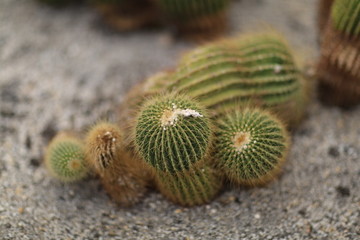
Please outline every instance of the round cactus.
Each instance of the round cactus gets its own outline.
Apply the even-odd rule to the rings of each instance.
[[[273,179],[279,171],[285,160],[285,157],[288,150],[288,134],[283,124],[275,117],[271,114],[263,110],[257,109],[246,108],[242,111],[236,111],[225,115],[220,118],[217,125],[215,149],[216,155],[216,164],[232,182],[239,184],[256,185],[265,183]]]
[[[210,202],[214,198],[221,188],[222,184],[221,180],[216,174],[214,170],[209,167],[203,166],[205,167],[195,167],[187,171],[181,172],[175,174],[171,174],[162,172],[158,172],[156,175],[156,180],[157,186],[160,192],[166,197],[175,203],[185,206],[191,206],[203,204]]]
[[[85,142],[87,157],[90,166],[91,166],[99,173],[103,172],[106,169],[113,164],[121,147],[122,139],[122,134],[120,130],[116,125],[106,122],[100,122],[93,127],[88,133]]]
[[[211,132],[210,123],[205,111],[193,100],[181,95],[169,94],[155,97],[142,106],[138,115],[135,130],[135,142],[136,148],[142,158],[153,167],[158,170],[172,173],[189,169],[194,164],[204,158],[209,149],[211,137]]]
[[[306,84],[295,64],[292,54],[287,45],[279,35],[272,33],[265,33],[240,37],[229,41],[223,41],[200,48],[186,55],[172,76],[172,84],[167,88],[183,92],[195,98],[206,107],[214,111],[217,116],[237,107],[240,103],[252,104],[271,109],[277,112],[279,116],[291,126],[295,126],[302,118],[308,97]]]
[[[189,37],[200,40],[209,39],[209,37],[215,37],[222,33],[226,28],[226,22],[225,11],[227,8],[229,0],[190,0],[192,1],[184,0],[157,0],[158,4],[166,16],[177,25],[178,29],[188,35]]]
[[[330,20],[324,32],[321,48],[321,57],[318,66],[318,75],[320,82],[319,87],[320,91],[319,95],[323,102],[346,107],[360,103],[360,16],[360,0],[350,0],[344,1],[335,0],[332,6]]]
[[[87,175],[88,169],[85,160],[85,152],[83,143],[75,137],[65,133],[60,133],[52,140],[47,148],[45,159],[45,163],[47,168],[52,175],[56,178],[62,181],[67,182],[71,182],[83,179]]]

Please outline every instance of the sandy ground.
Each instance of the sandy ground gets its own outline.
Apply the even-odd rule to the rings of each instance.
[[[325,107],[315,101],[309,108],[309,116],[293,136],[293,146],[282,178],[264,188],[248,189],[227,189],[211,204],[193,208],[182,208],[166,201],[160,194],[153,192],[140,204],[131,209],[120,209],[110,201],[95,178],[90,178],[74,185],[63,184],[49,177],[42,163],[43,148],[56,131],[63,129],[83,130],[100,118],[116,120],[115,108],[127,90],[134,84],[162,69],[172,67],[181,53],[192,46],[186,43],[172,39],[168,28],[119,34],[104,26],[91,9],[81,6],[60,10],[54,10],[28,0],[0,0],[0,239],[325,239],[360,239],[360,163],[360,108],[344,111],[334,108]],[[317,54],[315,23],[316,1],[312,0],[243,0],[234,2],[231,8],[231,35],[258,29],[265,25],[271,25],[283,32],[302,57],[314,60]]]

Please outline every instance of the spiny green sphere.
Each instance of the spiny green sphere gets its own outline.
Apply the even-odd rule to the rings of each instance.
[[[331,14],[331,18],[334,25],[336,29],[345,33],[352,36],[359,36],[360,34],[360,0],[335,0],[332,6]]]
[[[83,143],[75,137],[62,133],[56,136],[51,142],[48,147],[46,156],[45,157],[45,163],[48,169],[53,176],[58,179],[65,182],[70,182],[79,180],[85,177],[88,171],[87,166],[85,162],[85,152]]]
[[[138,117],[135,129],[135,144],[138,151],[143,159],[157,170],[168,172],[172,173],[189,169],[191,165],[203,159],[209,148],[211,136],[211,132],[209,120],[205,112],[195,101],[180,95],[168,94],[170,95],[158,96],[149,101],[142,107]]]
[[[220,118],[217,125],[218,129],[216,133],[216,142],[215,146],[216,152],[216,163],[220,169],[222,169],[227,176],[232,182],[240,184],[256,185],[265,183],[273,179],[279,171],[285,159],[288,148],[288,136],[285,128],[279,120],[268,112],[258,109],[251,109],[247,108],[242,111],[236,111],[225,115]]]
[[[222,184],[221,179],[217,175],[214,170],[206,166],[200,167],[195,167],[189,170],[190,171],[181,172],[177,174],[173,174],[158,172],[156,176],[156,181],[160,192],[169,199],[174,202],[181,205],[186,206],[191,206],[203,204],[210,202],[214,198],[221,188]]]

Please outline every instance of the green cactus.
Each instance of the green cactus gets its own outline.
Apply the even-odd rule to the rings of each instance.
[[[216,115],[227,112],[242,103],[250,103],[271,109],[277,112],[279,116],[291,126],[296,125],[302,117],[308,96],[305,82],[296,65],[292,54],[284,40],[278,35],[274,33],[259,34],[244,36],[228,41],[222,41],[199,48],[184,56],[175,72],[171,77],[172,82],[167,89],[183,92],[196,99],[206,107],[213,110]]]
[[[136,123],[135,130],[135,145],[138,152],[143,159],[157,170],[173,173],[189,169],[194,164],[202,160],[208,152],[210,146],[211,136],[211,130],[210,123],[205,111],[194,101],[183,95],[167,94],[162,96],[156,96],[141,107]]]
[[[360,0],[335,0],[332,6],[331,13],[331,18],[335,28],[336,29],[350,36],[360,36]]]
[[[288,141],[288,134],[283,124],[273,115],[263,110],[250,108],[245,108],[244,110],[231,112],[221,117],[218,121],[217,127],[215,148],[216,156],[215,160],[217,168],[221,169],[231,181],[238,184],[257,185],[265,183],[275,178],[284,162],[289,146]]]
[[[71,182],[75,181],[80,180],[86,176],[88,171],[88,168],[85,161],[85,152],[83,143],[77,138],[66,133],[59,133],[50,143],[47,149],[45,160],[46,167],[53,176],[58,179],[65,182]]]
[[[229,0],[156,0],[160,8],[170,21],[174,23],[179,31],[185,34],[186,37],[199,41],[207,41],[211,38],[215,38],[221,34],[226,30],[226,11],[228,6]]]
[[[186,0],[158,0],[158,4],[169,17],[181,21],[190,21],[200,16],[208,15],[216,13],[224,10],[227,6],[229,2],[228,0],[190,0],[192,1]]]
[[[185,206],[191,206],[203,204],[207,203],[213,199],[219,191],[221,189],[222,183],[220,179],[216,174],[214,170],[209,167],[194,167],[192,169],[174,174],[172,174],[161,172],[157,172],[156,176],[156,180],[157,186],[160,192],[166,197],[172,201],[178,204]]]

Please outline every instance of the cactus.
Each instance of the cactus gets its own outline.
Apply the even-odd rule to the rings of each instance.
[[[223,171],[230,181],[237,184],[256,185],[263,184],[274,179],[279,172],[284,162],[289,147],[288,140],[288,134],[283,124],[274,116],[268,112],[263,110],[250,108],[246,108],[241,111],[238,110],[227,114],[218,119],[215,148],[216,155],[215,162],[216,166]]]
[[[330,20],[325,30],[321,47],[321,55],[318,66],[318,75],[320,82],[319,86],[320,92],[320,97],[322,101],[329,104],[333,104],[346,107],[360,103],[360,0],[335,0],[332,6]]]
[[[150,178],[149,173],[139,159],[137,159],[128,152],[123,145],[123,135],[120,130],[116,125],[106,122],[100,122],[90,129],[86,138],[87,160],[89,164],[101,178],[101,181],[106,191],[119,205],[128,207],[133,205],[139,201],[146,191],[146,187]]]
[[[220,115],[238,106],[239,103],[250,103],[275,110],[281,118],[292,127],[297,125],[302,118],[308,97],[306,84],[294,62],[293,56],[286,43],[280,36],[274,33],[259,34],[244,36],[227,41],[222,41],[199,48],[184,56],[175,72],[171,77],[172,81],[167,88],[171,90],[177,90],[197,99],[202,104],[213,111],[216,115]]]
[[[211,130],[210,123],[205,111],[194,101],[182,95],[166,94],[166,95],[154,97],[141,107],[136,122],[134,137],[136,149],[141,157],[149,164],[157,170],[173,173],[190,169],[192,165],[202,160],[208,152],[211,141]]]
[[[331,7],[334,1],[335,0],[319,0],[318,9],[318,29],[320,36],[320,38],[328,22],[331,10]]]
[[[184,0],[157,0],[159,6],[167,17],[177,25],[178,29],[192,38],[202,40],[207,39],[210,37],[216,37],[226,29],[226,21],[225,12],[228,6],[229,0],[190,0],[192,1]]]
[[[87,175],[88,169],[85,160],[85,152],[83,143],[75,137],[69,134],[63,132],[56,135],[54,139],[50,143],[47,148],[45,159],[45,164],[50,173],[56,178],[62,181],[67,182],[72,182],[77,181],[83,179]]]
[[[173,174],[161,172],[157,172],[156,179],[157,186],[160,192],[167,198],[175,203],[185,206],[191,206],[203,204],[207,203],[213,199],[219,191],[221,189],[222,183],[220,179],[216,174],[214,170],[209,167],[203,166],[205,167],[194,167],[189,170]]]
[[[157,22],[157,10],[151,0],[92,0],[94,6],[102,16],[107,23],[114,28],[121,31],[126,31],[142,27],[148,25],[154,24],[154,22]]]

